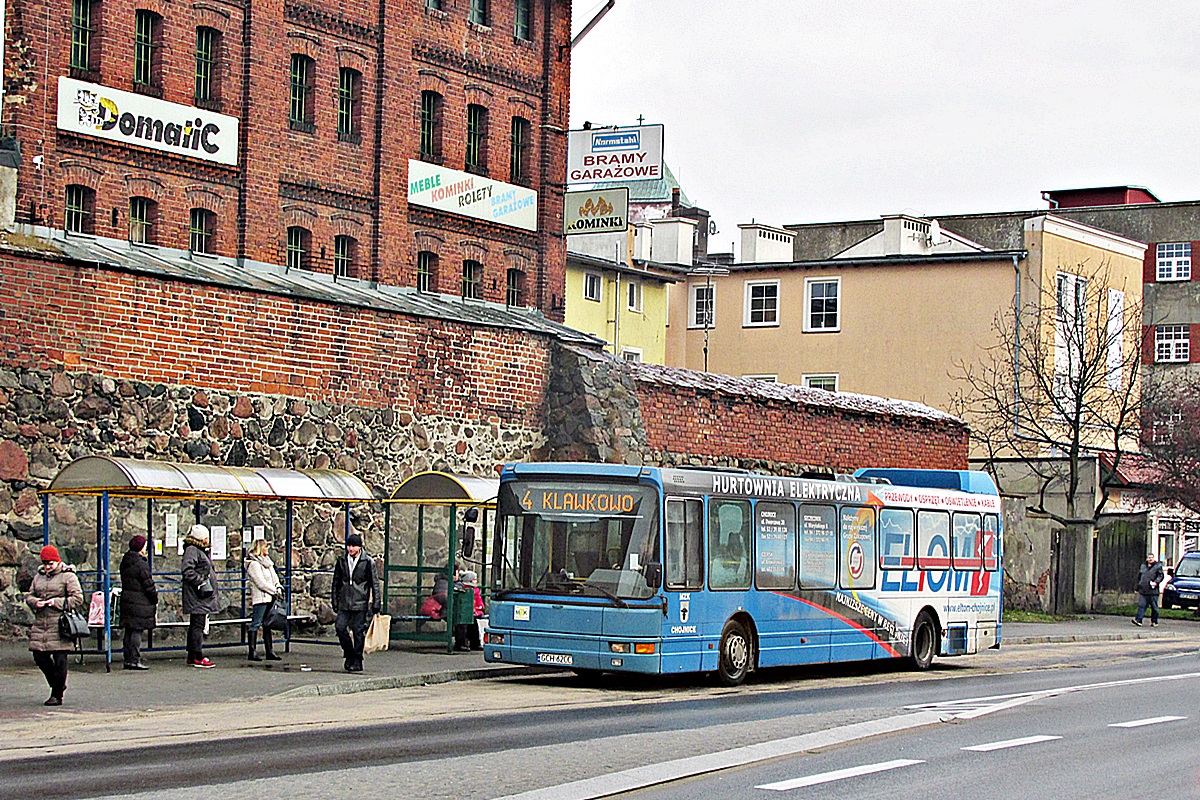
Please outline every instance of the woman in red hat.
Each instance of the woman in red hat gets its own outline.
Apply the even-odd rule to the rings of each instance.
[[[152,575],[147,558],[147,538],[139,533],[130,539],[128,549],[121,561],[120,568],[122,593],[121,598],[121,622],[124,629],[123,648],[123,667],[127,670],[145,670],[149,668],[141,658],[141,635],[143,630],[153,630],[156,625],[157,588]]]
[[[40,555],[42,565],[33,579],[26,601],[36,616],[31,629],[29,649],[33,652],[34,660],[45,676],[51,691],[50,697],[43,703],[47,706],[62,706],[68,670],[68,654],[73,648],[73,643],[59,635],[59,619],[66,608],[82,608],[83,594],[73,567],[63,564],[55,546],[48,545],[42,548]]]

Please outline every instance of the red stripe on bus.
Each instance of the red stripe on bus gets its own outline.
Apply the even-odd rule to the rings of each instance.
[[[902,656],[889,643],[879,638],[873,630],[865,628],[853,620],[843,616],[829,608],[793,595],[776,592],[779,596],[796,600],[819,610],[848,624],[879,644],[893,657]]]

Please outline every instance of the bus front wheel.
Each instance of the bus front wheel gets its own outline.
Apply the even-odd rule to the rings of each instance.
[[[731,620],[724,627],[719,645],[718,678],[722,684],[728,686],[738,686],[745,680],[750,668],[751,646],[750,639],[743,625]]]
[[[922,611],[918,616],[912,630],[911,641],[911,660],[915,670],[927,670],[931,665],[936,652],[937,634],[936,626],[928,611]]]

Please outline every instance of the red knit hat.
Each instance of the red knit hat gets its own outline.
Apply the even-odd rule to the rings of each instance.
[[[61,559],[58,551],[53,545],[46,545],[41,549],[40,556],[40,560],[45,561],[61,561]]]

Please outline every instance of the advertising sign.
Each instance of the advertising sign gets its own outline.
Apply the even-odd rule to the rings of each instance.
[[[618,187],[606,189],[575,192],[567,192],[564,197],[565,203],[564,215],[565,231],[566,235],[592,233],[622,232],[628,230],[628,213],[629,191],[628,187]]]
[[[535,232],[537,228],[537,193],[530,189],[443,167],[419,160],[408,160],[408,203]]]
[[[238,118],[60,76],[58,86],[57,127],[61,130],[227,165],[237,165]]]
[[[662,124],[635,127],[577,130],[568,132],[568,183],[657,180],[662,177],[663,128]]]

